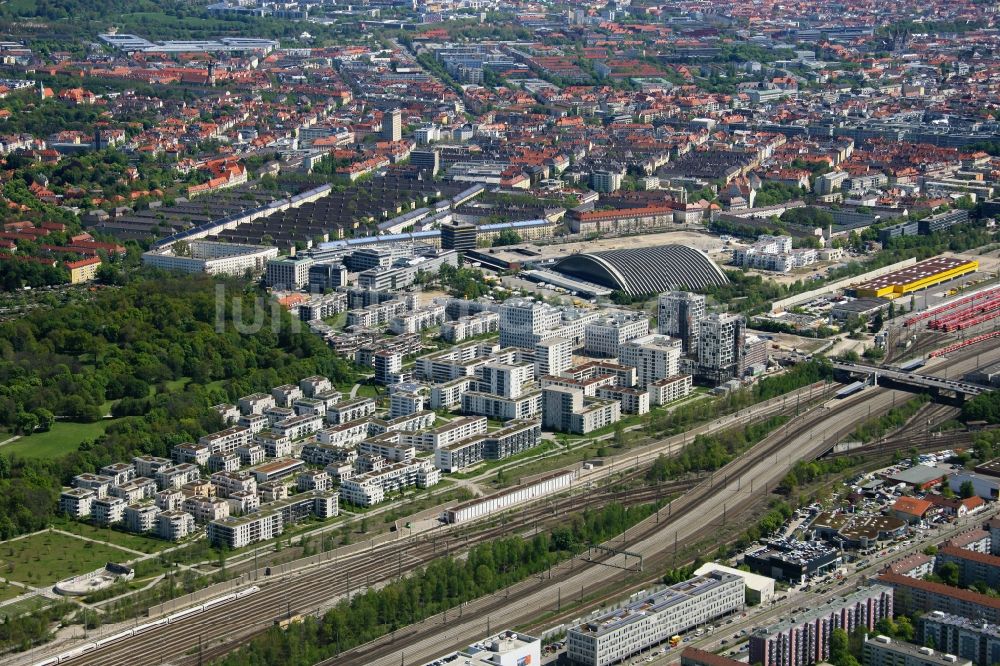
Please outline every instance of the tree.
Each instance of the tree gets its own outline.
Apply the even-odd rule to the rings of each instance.
[[[937,574],[945,584],[957,587],[959,586],[960,572],[958,565],[954,562],[947,562],[938,568]]]
[[[834,666],[860,666],[858,661],[850,652],[850,640],[848,634],[843,629],[837,628],[831,633],[830,644],[830,663]]]
[[[39,419],[35,414],[23,411],[18,413],[16,420],[16,428],[23,436],[29,436],[35,431],[39,424]]]
[[[45,432],[49,431],[52,427],[55,421],[55,417],[51,411],[45,408],[40,407],[35,409],[32,413],[36,418],[38,423],[37,427],[40,431]]]
[[[622,423],[619,421],[615,423],[614,430],[614,446],[617,448],[622,448],[626,445],[627,437]]]
[[[968,499],[974,497],[976,494],[975,488],[973,482],[970,480],[966,480],[960,485],[959,494],[962,499]]]
[[[514,229],[506,229],[501,231],[493,241],[492,245],[495,247],[502,246],[513,245],[521,243],[523,239]]]

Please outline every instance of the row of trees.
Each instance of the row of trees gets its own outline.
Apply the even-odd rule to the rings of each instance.
[[[662,482],[688,472],[717,470],[760,441],[771,432],[788,421],[787,416],[773,416],[761,422],[750,424],[743,428],[732,429],[708,435],[697,435],[692,444],[684,448],[679,455],[668,458],[661,454],[647,472],[646,479],[651,482]]]
[[[286,666],[308,666],[469,601],[497,591],[527,578],[582,550],[589,544],[600,543],[624,531],[655,512],[656,504],[625,508],[619,504],[611,504],[599,510],[589,510],[574,516],[550,534],[541,533],[528,540],[517,535],[474,546],[464,560],[446,557],[435,560],[425,568],[378,590],[370,589],[348,601],[343,601],[320,618],[309,617],[285,630],[274,628],[217,662],[218,666],[267,666],[280,663]]]

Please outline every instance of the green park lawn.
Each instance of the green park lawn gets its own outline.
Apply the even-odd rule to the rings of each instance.
[[[108,543],[113,546],[119,546],[144,553],[153,553],[177,545],[167,541],[143,535],[124,532],[118,530],[98,527],[89,523],[73,520],[64,516],[56,516],[51,523],[51,527],[57,529]]]
[[[76,450],[82,442],[100,437],[113,420],[106,419],[92,423],[75,423],[64,421],[57,421],[48,432],[36,432],[29,436],[24,436],[13,442],[0,446],[0,453],[27,458],[54,458]],[[0,431],[0,442],[12,435]]]
[[[89,572],[99,568],[109,562],[125,562],[136,557],[128,552],[103,543],[97,543],[62,534],[47,532],[39,532],[24,538],[0,543],[0,576],[12,580],[35,586],[47,586],[65,578]]]

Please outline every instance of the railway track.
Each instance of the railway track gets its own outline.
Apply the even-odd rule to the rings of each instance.
[[[750,450],[746,455],[723,467],[682,497],[671,503],[665,515],[663,511],[632,528],[620,539],[615,539],[605,545],[643,555],[644,567],[659,571],[672,564],[673,555],[681,545],[688,545],[716,536],[721,525],[727,521],[737,519],[770,493],[777,482],[766,483],[754,489],[752,481],[744,482],[745,471],[760,467],[777,468],[786,447],[806,436],[817,455],[824,444],[816,445],[813,435],[818,434],[821,442],[834,441],[834,437],[852,427],[851,423],[826,429],[824,433],[810,433],[806,423],[813,415],[807,414],[790,422]],[[546,593],[540,587],[572,590],[574,597],[579,589],[580,597],[596,595],[619,598],[624,592],[621,585],[606,593],[601,591],[618,572],[609,566],[616,556],[609,555],[588,561],[576,560],[553,569],[544,581],[534,578],[523,581],[502,592],[470,603],[462,611],[479,617],[504,616],[512,609],[530,608],[532,598]],[[440,634],[443,626],[432,619],[392,635],[342,653],[320,663],[324,665],[352,666],[356,665],[400,663],[400,644]],[[863,400],[858,396],[823,410],[823,423],[838,423],[841,415],[857,407]],[[689,521],[697,508],[698,526],[682,539],[672,528],[682,521]],[[738,499],[741,493],[747,496],[729,505],[718,501],[718,494],[730,490]],[[547,607],[562,595],[550,593],[542,607]],[[515,624],[517,619],[492,625],[498,628]],[[578,585],[571,581],[582,576],[587,580]]]

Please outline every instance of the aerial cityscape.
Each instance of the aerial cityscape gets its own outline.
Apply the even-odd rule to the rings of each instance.
[[[1000,662],[1000,4],[986,0],[517,1],[475,0],[9,0],[0,4],[0,659],[5,666],[612,666],[997,666]]]

